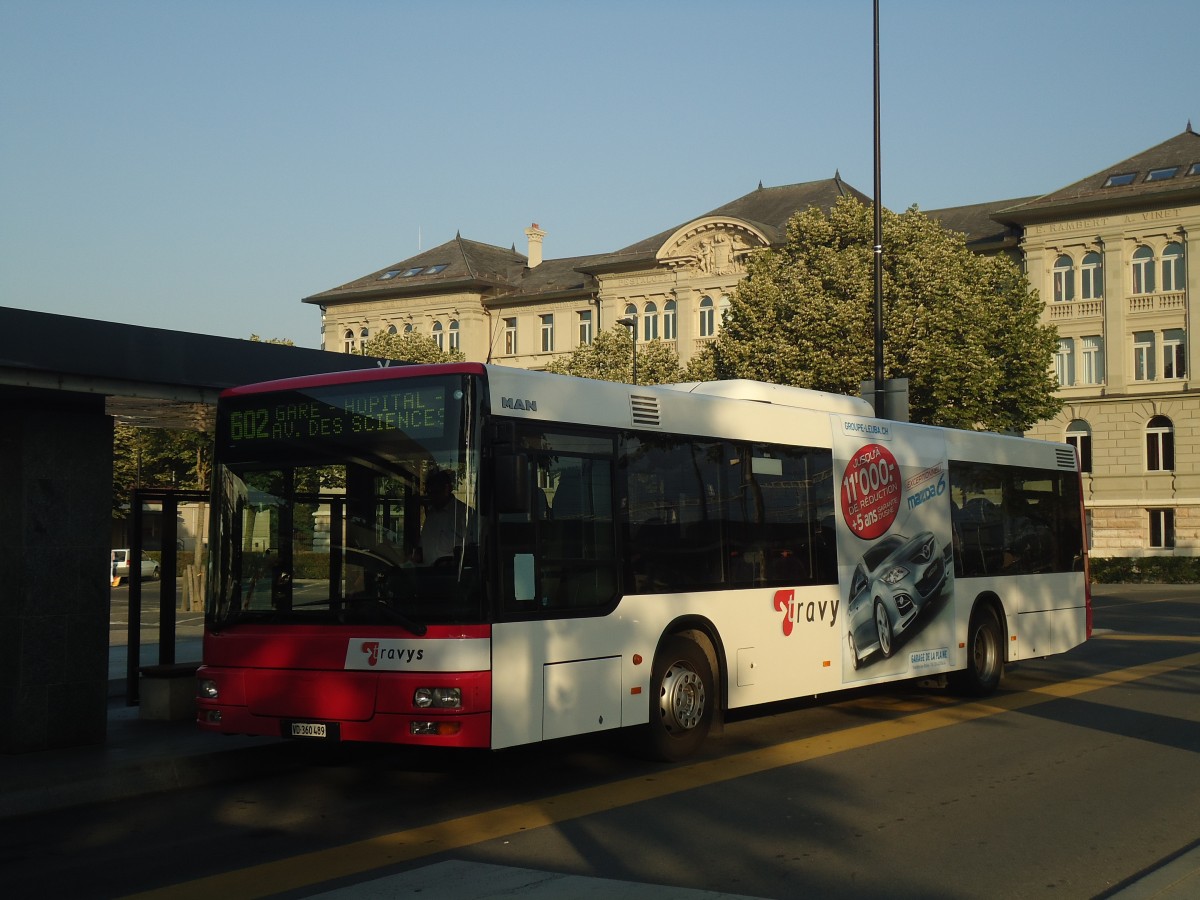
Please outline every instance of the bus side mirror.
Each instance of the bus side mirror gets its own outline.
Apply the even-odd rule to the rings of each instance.
[[[530,510],[530,492],[528,456],[519,454],[498,454],[495,459],[495,495],[498,514],[517,513],[528,514]]]

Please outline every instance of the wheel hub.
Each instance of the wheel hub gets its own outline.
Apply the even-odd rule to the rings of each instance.
[[[703,681],[697,673],[677,662],[670,667],[664,676],[660,698],[660,710],[664,726],[669,731],[690,730],[699,724],[704,714],[706,699]]]

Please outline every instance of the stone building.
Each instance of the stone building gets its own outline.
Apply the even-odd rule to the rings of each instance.
[[[365,339],[380,332],[416,331],[431,335],[445,350],[457,346],[468,359],[538,369],[590,340],[624,316],[637,317],[638,341],[668,341],[684,363],[717,334],[723,311],[751,253],[783,240],[787,221],[795,212],[814,206],[828,210],[842,195],[870,201],[835,175],[832,179],[772,188],[761,187],[717,209],[613,253],[547,260],[542,251],[547,233],[535,224],[526,230],[528,254],[472,241],[460,237],[339,287],[305,298],[322,309],[323,349],[355,352]]]
[[[964,233],[975,252],[1008,255],[1021,264],[1046,303],[1044,316],[1061,334],[1055,365],[1065,406],[1058,418],[1034,426],[1029,436],[1068,441],[1079,449],[1095,555],[1200,555],[1200,392],[1189,384],[1188,361],[1198,349],[1191,323],[1200,277],[1188,260],[1200,229],[1200,140],[1189,123],[1184,133],[1050,194],[930,211],[946,227]],[[811,205],[828,210],[841,195],[871,200],[835,175],[832,179],[756,190],[724,206],[613,253],[570,258],[543,258],[544,231],[535,224],[526,230],[527,254],[459,237],[369,275],[303,299],[321,308],[324,349],[353,352],[378,331],[418,331],[432,335],[445,348],[458,347],[472,360],[540,369],[627,315],[637,318],[638,341],[669,341],[685,364],[720,328],[722,311],[745,270],[747,255],[783,240],[788,218]]]
[[[1200,551],[1200,386],[1193,387],[1189,363],[1200,350],[1193,319],[1200,290],[1200,267],[1188,264],[1200,237],[1200,139],[1189,123],[1186,132],[1059,190],[995,213],[995,220],[1019,229],[1027,273],[1045,301],[1044,320],[1056,326],[1060,340],[1054,363],[1065,407],[1059,416],[1032,429],[1029,436],[1069,441],[1078,447],[1084,471],[1084,487],[1095,555],[1197,555]]]

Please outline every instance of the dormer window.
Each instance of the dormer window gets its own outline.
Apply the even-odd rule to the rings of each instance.
[[[1150,170],[1145,179],[1148,182],[1165,180],[1173,177],[1179,172],[1179,166],[1169,166]]]
[[[1103,187],[1109,187],[1126,186],[1131,184],[1135,181],[1137,173],[1125,173],[1110,175],[1105,181]]]

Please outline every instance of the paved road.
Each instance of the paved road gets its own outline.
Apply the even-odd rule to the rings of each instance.
[[[1081,898],[1118,895],[1185,898],[1188,882],[1200,836],[1200,705],[1200,588],[1125,588],[1097,592],[1096,639],[1066,655],[1013,668],[997,696],[971,704],[911,684],[760,711],[761,717],[733,722],[690,763],[667,767],[630,759],[608,740],[573,740],[497,753],[434,753],[382,748],[344,748],[342,755],[305,763],[300,746],[279,745],[279,772],[251,781],[91,807],[27,818],[5,851],[8,884],[20,897],[31,892],[112,895],[147,889],[169,897],[310,896],[332,889],[405,895],[420,887],[422,897],[488,897],[514,878],[590,877],[630,883],[762,897]],[[484,893],[469,893],[461,885],[462,867],[483,875]]]

